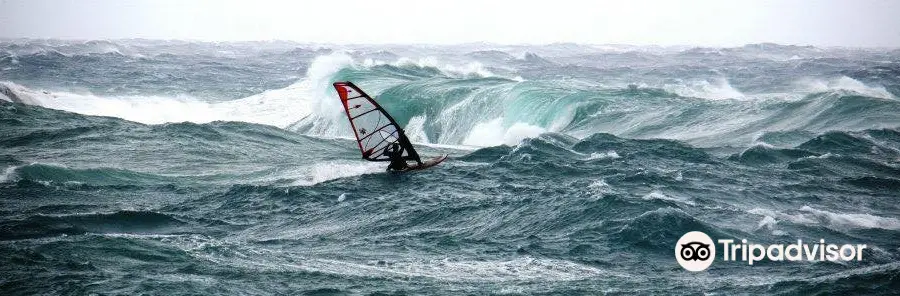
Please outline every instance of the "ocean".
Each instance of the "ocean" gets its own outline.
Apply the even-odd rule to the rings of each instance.
[[[341,45],[286,42],[209,42],[150,40],[93,41],[10,39],[0,41],[0,295],[534,295],[659,294],[895,294],[900,285],[900,50],[755,44],[728,48],[560,44],[538,45]],[[436,167],[412,173],[385,173],[387,163],[363,161],[332,82],[350,80],[371,95],[398,121],[423,157],[448,153],[451,158]],[[689,272],[675,260],[676,241],[689,231],[701,231],[713,238],[768,244],[814,243],[867,244],[860,260],[725,262],[720,254],[706,271]]]

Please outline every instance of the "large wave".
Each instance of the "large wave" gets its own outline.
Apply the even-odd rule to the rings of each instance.
[[[637,65],[653,59],[662,65],[640,78],[626,68],[593,68],[564,62],[571,58],[559,57],[556,62],[529,52],[515,49],[509,52],[521,52],[521,59],[500,50],[476,51],[460,56],[410,50],[405,57],[388,51],[345,50],[317,56],[309,63],[304,77],[286,87],[273,89],[235,100],[211,100],[190,95],[97,95],[83,91],[37,90],[9,81],[0,83],[1,99],[91,115],[111,116],[148,124],[184,122],[240,121],[271,125],[311,135],[330,137],[351,137],[350,129],[331,85],[333,81],[352,80],[372,95],[407,129],[413,141],[421,143],[482,146],[511,145],[546,132],[558,132],[581,138],[597,133],[606,133],[635,138],[662,138],[682,140],[698,146],[748,146],[756,144],[762,135],[775,132],[806,132],[815,134],[833,130],[849,131],[900,126],[900,102],[888,87],[851,78],[846,71],[824,76],[796,74],[770,87],[748,85],[744,80],[736,85],[725,71],[675,68],[660,55],[617,51],[618,57],[605,52],[602,57],[628,58]],[[107,42],[79,44],[78,51],[66,46],[20,45],[7,55],[16,59],[23,55],[44,55],[49,50],[107,54],[111,52],[141,52],[139,46]],[[693,48],[673,55],[685,59],[709,58]],[[777,61],[807,67],[819,61],[799,58]],[[717,56],[729,53],[717,50]]]
[[[723,78],[654,85],[646,84],[605,85],[577,79],[523,80],[518,76],[481,75],[480,68],[463,77],[446,69],[420,64],[378,64],[354,62],[336,70],[331,80],[352,80],[374,95],[395,118],[413,132],[413,138],[432,143],[489,146],[504,144],[510,145],[545,132],[560,132],[581,138],[600,132],[639,138],[666,138],[684,140],[700,146],[732,145],[745,146],[753,144],[761,134],[769,132],[804,130],[816,133],[832,130],[856,130],[898,126],[900,119],[895,115],[900,109],[900,102],[882,86],[870,86],[846,76],[824,79],[799,78],[794,89],[788,92],[742,93],[734,88]],[[300,132],[333,136],[350,136],[338,103],[326,86],[316,97],[318,106],[323,106],[289,127]]]

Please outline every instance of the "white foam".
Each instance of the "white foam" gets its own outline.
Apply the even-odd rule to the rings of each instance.
[[[587,159],[587,160],[606,159],[616,159],[620,158],[616,151],[611,150],[611,151],[602,152],[600,153],[596,152],[592,152],[588,158]]]
[[[778,236],[782,236],[788,234],[783,231],[776,228],[778,221],[770,216],[764,216],[764,218],[759,222],[756,231],[764,229],[771,231],[772,235]]]
[[[307,255],[255,247],[243,242],[223,241],[196,234],[186,235],[140,235],[122,234],[128,237],[157,240],[174,245],[195,256],[219,264],[243,269],[292,272],[299,271],[358,277],[393,278],[410,278],[423,277],[449,282],[497,282],[520,281],[571,281],[610,276],[626,278],[631,275],[617,272],[612,272],[574,262],[564,260],[526,256],[492,260],[462,259],[441,257],[395,260],[382,260],[393,256],[372,256],[379,259],[349,261]],[[296,234],[288,237],[278,237],[274,239],[297,239]],[[345,228],[337,227],[329,231],[340,231]],[[261,239],[257,237],[249,239]]]
[[[475,125],[463,141],[463,145],[479,146],[483,147],[494,146],[502,144],[503,132],[503,128],[502,124],[503,118],[501,117],[487,122],[482,122]]]
[[[329,81],[332,75],[353,62],[349,57],[341,52],[329,55],[317,57],[309,67],[306,77],[298,82],[285,88],[268,91],[241,99],[217,103],[209,103],[186,95],[174,97],[148,96],[100,96],[63,92],[34,91],[8,82],[3,83],[9,87],[26,103],[88,115],[110,116],[147,124],[158,124],[172,122],[186,122],[205,123],[218,120],[227,121],[240,121],[278,126],[283,128],[312,113],[329,114],[334,110],[341,110],[338,100],[329,97],[330,86]]]
[[[672,201],[686,204],[691,205],[695,205],[695,203],[689,200],[676,197],[671,197],[666,195],[661,192],[655,190],[641,197],[645,200],[661,200]]]
[[[363,263],[321,258],[294,258],[298,256],[266,250],[253,250],[225,258],[219,255],[202,253],[197,255],[221,264],[245,268],[264,270],[316,272],[346,276],[385,278],[400,278],[423,277],[448,282],[497,282],[520,281],[573,281],[605,276],[627,277],[627,275],[609,272],[589,266],[563,260],[526,257],[522,257],[505,260],[454,260],[449,258],[437,259],[424,259],[392,262],[377,260]]]
[[[612,193],[614,192],[614,190],[611,185],[610,185],[603,179],[598,179],[589,184],[588,187],[590,189],[596,193],[598,193],[602,195]]]
[[[116,117],[132,121],[149,124],[158,124],[170,122],[182,122],[186,121],[200,123],[205,123],[223,118],[221,111],[211,105],[188,96],[174,97],[142,96],[125,96],[103,97],[86,94],[79,94],[64,92],[54,92],[48,95],[36,96],[37,104],[44,107],[78,113],[87,115]]]
[[[387,164],[375,162],[351,161],[328,161],[326,162],[318,162],[308,167],[302,168],[297,172],[293,173],[297,179],[293,185],[308,186],[335,179],[361,175],[366,174],[383,172]]]
[[[547,129],[550,131],[558,131],[564,129],[571,124],[575,117],[578,109],[582,107],[580,103],[578,104],[570,104],[566,106],[564,110],[556,112],[555,116],[552,122],[549,124]]]
[[[516,122],[506,130],[503,139],[503,143],[509,145],[513,145],[517,144],[523,140],[527,138],[534,138],[547,131],[544,128],[520,122]]]
[[[883,86],[870,86],[852,78],[845,76],[828,80],[816,79],[805,79],[798,81],[795,83],[800,89],[800,91],[817,93],[820,92],[843,91],[848,91],[865,96],[879,98],[896,100],[897,98],[892,94]]]
[[[745,95],[733,88],[727,80],[723,78],[717,78],[719,79],[690,81],[682,84],[667,84],[662,87],[667,91],[686,97],[700,98],[713,100],[724,99],[740,99],[745,97]]]
[[[489,261],[470,261],[434,260],[403,262],[399,262],[389,265],[385,269],[391,272],[397,272],[413,276],[424,276],[449,281],[481,282],[526,281],[542,280],[565,281],[579,280],[609,274],[596,268],[568,261],[552,259],[538,259],[530,257],[522,257],[509,260]]]
[[[447,72],[456,74],[463,77],[469,77],[473,76],[480,77],[491,77],[495,76],[495,74],[486,69],[481,63],[477,62],[471,62],[461,66],[445,65],[439,69],[446,73]]]
[[[761,229],[765,227],[765,228],[772,229],[777,222],[775,219],[770,216],[764,216],[764,217],[759,223],[757,229]]]
[[[868,214],[856,214],[836,213],[815,209],[808,206],[802,206],[799,211],[805,212],[816,218],[820,222],[830,225],[855,228],[877,228],[891,230],[900,230],[900,220],[893,218],[881,217]]]
[[[758,141],[753,142],[750,146],[741,151],[739,155],[742,157],[744,157],[746,153],[759,149],[768,150],[777,148],[775,146],[765,142],[760,141],[756,140]]]
[[[0,81],[0,88],[5,88],[13,93],[23,104],[34,105],[40,105],[39,101],[34,98],[37,96],[47,95],[39,91],[31,90],[23,86],[7,81]],[[0,92],[0,99],[10,102],[13,102],[13,99],[2,92]]]
[[[758,141],[758,140],[750,145],[752,146],[743,152],[745,152],[750,149],[756,147],[758,147],[766,149],[772,149],[776,148],[775,146],[770,144],[763,141]]]
[[[749,213],[764,216],[773,217],[774,219],[791,221],[791,222],[803,224],[815,224],[815,221],[808,219],[803,218],[805,217],[799,216],[794,216],[786,214],[776,211],[768,209],[756,208],[751,209],[747,212]]]
[[[501,145],[516,145],[526,138],[534,138],[547,131],[544,128],[520,122],[515,123],[506,129],[503,124],[503,118],[499,117],[490,121],[479,123],[474,126],[466,137],[463,142],[464,145],[479,146],[485,147]]]
[[[767,209],[755,208],[748,211],[749,213],[772,217],[776,219],[790,221],[794,223],[808,225],[823,225],[835,229],[877,228],[891,230],[900,230],[900,219],[876,216],[869,214],[836,213],[817,209],[807,206],[803,206],[799,210],[792,214],[785,213]]]
[[[472,151],[477,150],[483,148],[479,146],[465,145],[444,144],[428,143],[414,142],[413,140],[413,144],[434,148],[446,149],[450,149],[466,151]]]
[[[11,167],[7,167],[4,171],[3,174],[0,174],[0,183],[3,183],[13,181],[15,178],[15,171],[22,166],[9,166]]]
[[[822,155],[817,156],[813,155],[803,157],[802,159],[825,159],[837,157],[841,157],[840,156],[839,154],[833,154],[829,152]]]
[[[486,69],[483,64],[476,62],[471,62],[459,65],[442,62],[435,57],[429,56],[428,57],[412,58],[402,57],[392,62],[388,62],[370,59],[365,59],[360,65],[369,68],[380,65],[390,65],[398,67],[411,66],[422,68],[435,68],[439,70],[444,74],[450,77],[465,78],[474,76],[477,77],[493,77],[495,74]]]
[[[416,143],[430,143],[430,142],[424,130],[424,126],[427,121],[427,116],[423,115],[414,116],[410,119],[408,123],[404,129],[410,141]]]

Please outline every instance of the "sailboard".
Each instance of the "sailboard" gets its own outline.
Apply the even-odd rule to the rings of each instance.
[[[372,98],[350,81],[332,83],[336,89],[355,135],[357,143],[363,159],[371,161],[390,161],[389,156],[384,154],[392,143],[397,143],[403,148],[402,159],[409,161],[417,162],[409,166],[406,170],[417,170],[427,168],[438,164],[447,158],[446,154],[423,162],[403,130],[389,114]]]

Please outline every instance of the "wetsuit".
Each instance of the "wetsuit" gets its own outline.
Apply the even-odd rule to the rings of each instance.
[[[387,170],[401,171],[407,169],[408,165],[402,155],[403,153],[403,149],[399,144],[394,144],[385,148],[384,154],[390,158],[390,163]]]

